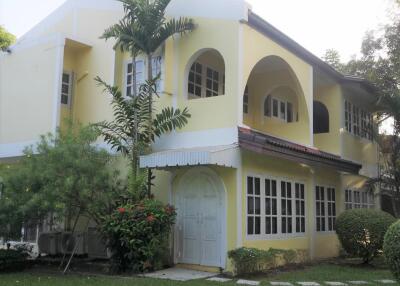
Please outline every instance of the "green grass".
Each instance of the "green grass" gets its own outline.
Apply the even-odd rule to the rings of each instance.
[[[294,271],[278,273],[277,275],[271,275],[266,279],[262,279],[265,281],[286,281],[290,282],[301,281],[313,281],[317,282],[332,281],[344,282],[348,281],[363,280],[373,282],[374,280],[391,279],[395,280],[390,271],[385,269],[372,267],[354,266],[344,266],[329,264],[321,264],[321,265],[306,267],[302,269]]]
[[[59,275],[60,276],[26,272],[24,273],[4,274],[0,276],[0,286],[90,286],[184,286],[219,286],[224,285],[229,286],[236,285],[235,282],[225,283],[216,283],[200,280],[185,282],[181,282],[140,278],[99,277],[92,277],[72,275],[65,276]],[[297,270],[285,272],[280,272],[266,276],[259,276],[252,279],[262,281],[262,285],[269,285],[268,281],[285,281],[289,282],[310,281],[322,283],[325,281],[335,281],[344,282],[354,280],[364,280],[370,282],[369,286],[378,285],[374,280],[387,279],[394,279],[391,273],[387,270],[383,268],[378,268],[355,266],[344,266],[329,264],[321,264],[312,266]],[[393,284],[396,286],[400,286],[400,284]]]

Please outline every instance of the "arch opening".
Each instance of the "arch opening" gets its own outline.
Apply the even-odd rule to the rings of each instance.
[[[220,96],[225,94],[225,62],[221,54],[216,49],[205,49],[196,53],[191,59],[188,64],[187,70],[185,75],[186,79],[186,90],[189,100],[196,99]]]
[[[302,88],[296,75],[288,63],[283,59],[277,56],[267,56],[259,61],[253,68],[249,76],[243,96],[243,123],[247,126],[274,136],[308,145],[310,141],[310,128],[309,124],[310,120],[306,99]]]

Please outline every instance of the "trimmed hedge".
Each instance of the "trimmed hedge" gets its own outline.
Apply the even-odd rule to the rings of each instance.
[[[228,256],[232,261],[234,265],[235,269],[236,275],[242,275],[258,273],[274,268],[280,265],[306,262],[308,259],[308,255],[306,251],[300,250],[289,250],[275,249],[271,248],[268,250],[264,250],[253,248],[248,248],[242,247],[228,252]]]
[[[0,272],[21,271],[27,268],[30,264],[28,260],[27,261],[28,256],[29,255],[25,253],[20,251],[14,250],[8,250],[0,249]]]
[[[352,209],[354,210],[349,210],[340,215],[337,219],[336,228],[336,232],[343,247],[346,252],[351,255],[362,258],[364,263],[368,263],[371,261],[382,251],[384,238],[386,232],[390,226],[395,222],[395,218],[386,212],[370,209]]]
[[[385,236],[383,248],[385,259],[392,272],[396,278],[396,279],[400,281],[400,220],[398,222],[392,225],[388,230]]]

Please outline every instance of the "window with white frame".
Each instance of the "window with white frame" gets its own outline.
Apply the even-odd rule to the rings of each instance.
[[[345,209],[348,210],[353,208],[353,198],[352,191],[350,190],[345,190]]]
[[[326,223],[325,225],[326,217],[325,198],[325,189],[324,187],[316,186],[316,230],[319,231],[326,231]]]
[[[252,177],[248,177],[247,180],[247,233],[250,235],[261,235],[261,191],[260,178]]]
[[[73,74],[70,72],[63,72],[62,77],[61,96],[61,104],[64,105],[70,106],[72,97],[73,79]]]
[[[336,218],[336,198],[335,189],[330,187],[320,186],[316,186],[315,192],[316,208],[316,229],[318,232],[333,231],[335,230]]]
[[[351,190],[347,189],[349,190],[345,190],[345,209],[347,210],[357,208],[374,208],[375,206],[375,200],[373,192],[364,191],[356,190]]]
[[[249,90],[248,85],[246,85],[244,93],[243,102],[243,112],[244,114],[248,114],[249,110]]]
[[[265,234],[269,235],[278,233],[278,201],[277,184],[277,180],[265,179]]]
[[[152,77],[154,78],[158,77],[157,81],[156,82],[156,90],[157,92],[161,92],[162,74],[162,58],[159,56],[152,58]]]
[[[333,188],[327,188],[327,201],[328,213],[327,217],[328,221],[327,230],[329,231],[333,231],[335,230],[336,222],[336,196],[335,189]]]
[[[145,79],[144,74],[144,61],[140,60],[136,62],[135,67],[134,67],[132,62],[128,62],[126,65],[125,74],[125,85],[126,87],[125,92],[125,96],[130,97],[134,96],[134,88],[136,88],[136,92],[140,92],[139,91],[140,86],[144,83]],[[134,68],[136,68],[135,77],[134,74]]]
[[[373,118],[372,114],[361,108],[360,108],[349,101],[347,99],[345,102],[345,127],[346,131],[355,135],[373,141]]]
[[[361,202],[361,195],[360,191],[354,191],[353,194],[353,198],[354,203],[353,205],[355,209],[360,208],[362,207]]]
[[[289,182],[281,181],[281,232],[284,234],[293,232],[292,225],[293,227],[293,222],[292,217],[293,219],[292,200],[292,184]]]
[[[294,117],[293,116],[294,111],[293,110],[293,104],[290,102],[282,100],[278,98],[273,97],[270,95],[268,95],[265,100],[264,103],[264,116],[266,117],[270,117],[278,119],[289,123],[293,122]]]
[[[189,97],[196,98],[215,97],[220,95],[225,92],[225,75],[219,71],[212,67],[202,64],[198,62],[194,62],[189,72],[188,83],[188,91]]]
[[[257,237],[283,236],[299,234],[303,235],[306,231],[305,198],[305,185],[301,183],[284,180],[279,180],[266,177],[248,176],[247,179],[247,235],[257,238]]]
[[[305,218],[306,220],[305,211],[305,188],[304,184],[295,183],[295,205],[296,225],[296,232],[299,233],[305,233]]]

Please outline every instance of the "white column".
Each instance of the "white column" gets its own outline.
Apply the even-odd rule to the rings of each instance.
[[[309,189],[307,193],[307,197],[309,209],[308,214],[308,225],[309,247],[309,256],[312,261],[315,257],[315,253],[316,233],[316,218],[315,213],[316,215],[315,193],[316,182],[315,175],[315,170],[311,168],[310,169],[310,184]]]

